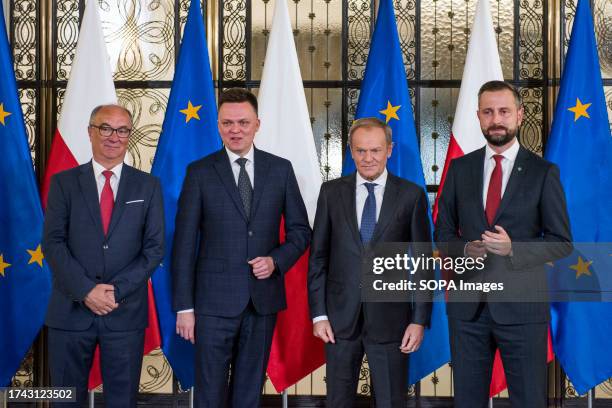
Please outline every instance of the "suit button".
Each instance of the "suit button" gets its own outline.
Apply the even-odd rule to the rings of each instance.
[[[104,244],[103,247],[104,250],[108,249],[108,245],[106,244]]]
[[[248,231],[248,236],[253,236],[253,232],[252,231]]]
[[[96,280],[99,281],[101,281],[101,277],[100,276],[96,276]]]

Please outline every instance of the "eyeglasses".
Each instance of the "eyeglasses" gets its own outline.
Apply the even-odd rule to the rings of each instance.
[[[121,127],[116,129],[110,126],[106,125],[101,125],[99,126],[91,124],[90,123],[90,127],[98,129],[99,135],[105,138],[110,138],[115,131],[120,139],[125,139],[129,137],[132,131],[132,129],[125,127]]]

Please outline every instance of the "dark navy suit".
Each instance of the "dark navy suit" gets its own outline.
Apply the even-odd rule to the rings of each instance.
[[[427,211],[427,199],[424,191],[413,183],[388,173],[380,212],[370,244],[362,244],[356,216],[356,173],[323,183],[319,196],[314,224],[308,275],[309,303],[311,318],[327,315],[337,343],[326,343],[327,373],[327,406],[332,407],[354,407],[359,371],[365,351],[372,376],[373,388],[376,395],[376,405],[380,407],[405,407],[408,367],[408,356],[399,350],[401,340],[408,325],[412,323],[429,326],[432,305],[430,292],[425,291],[415,291],[414,303],[407,295],[406,301],[370,301],[362,295],[363,275],[363,262],[373,255],[372,249],[384,243],[410,242],[413,253],[425,256],[431,256],[431,235]],[[418,279],[429,279],[431,271],[421,270]]]
[[[286,307],[284,273],[293,265],[309,244],[311,234],[306,211],[291,164],[286,160],[260,150],[254,149],[254,187],[250,214],[246,214],[225,148],[191,164],[188,168],[178,205],[172,264],[173,286],[173,306],[176,311],[196,309],[196,407],[222,407],[226,398],[228,369],[232,365],[231,395],[228,400],[233,406],[248,407],[258,405],[277,313]],[[255,279],[248,261],[261,256],[272,256],[276,269],[268,279]],[[280,243],[279,232],[283,216],[286,236],[284,243]]]
[[[119,407],[135,407],[141,368],[144,332],[148,324],[148,307],[147,284],[149,278],[163,257],[164,219],[160,186],[157,178],[124,164],[122,170],[107,236],[103,232],[98,195],[92,162],[70,169],[52,177],[44,223],[43,250],[53,275],[53,288],[45,322],[49,329],[49,352],[52,386],[77,386],[78,405],[85,405],[87,397],[87,381],[96,343],[101,347],[101,362],[106,406]],[[105,316],[95,315],[82,301],[99,282],[115,286],[115,300],[120,306]]]
[[[550,316],[547,298],[547,281],[544,264],[568,255],[572,251],[571,236],[564,194],[557,166],[520,147],[493,224],[504,228],[512,240],[512,256],[504,257],[488,253],[483,271],[473,270],[455,278],[472,282],[492,282],[504,285],[504,291],[486,293],[449,291],[447,310],[449,319],[451,348],[454,373],[455,407],[478,408],[487,406],[489,387],[495,350],[499,347],[505,370],[512,407],[530,407],[537,408],[546,406],[546,355],[547,327]],[[467,242],[480,240],[483,232],[491,229],[486,220],[483,202],[485,147],[452,161],[440,199],[435,238],[442,253],[454,257],[462,257]]]

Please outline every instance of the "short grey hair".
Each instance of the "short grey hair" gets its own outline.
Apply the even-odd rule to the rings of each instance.
[[[94,108],[91,112],[89,122],[90,126],[93,122],[96,116],[99,112],[101,110],[105,108],[108,108],[113,107],[118,108],[126,113],[129,118],[130,122],[130,125],[133,125],[133,118],[131,112],[126,108],[120,105],[116,104],[102,104],[104,105],[99,105]]]
[[[364,117],[366,118],[361,118],[354,121],[349,131],[349,145],[351,145],[353,135],[355,131],[361,128],[378,128],[384,131],[387,145],[392,144],[392,130],[390,126],[386,123],[379,119],[375,117]]]

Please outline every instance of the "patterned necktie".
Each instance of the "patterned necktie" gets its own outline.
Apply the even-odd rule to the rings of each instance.
[[[238,188],[243,204],[246,215],[250,218],[250,213],[252,197],[253,189],[247,172],[245,166],[247,162],[247,158],[240,158],[235,161],[240,167],[238,179]]]
[[[110,222],[114,205],[114,198],[112,189],[110,183],[110,179],[114,172],[105,169],[102,173],[106,179],[101,193],[100,200],[100,207],[101,217],[104,234],[107,235]]]
[[[496,163],[495,167],[492,173],[487,192],[485,212],[489,226],[493,227],[493,222],[501,201],[502,179],[503,176],[502,171],[502,166],[501,162],[504,157],[501,155],[494,155],[493,158],[495,159]]]
[[[363,244],[367,244],[371,239],[373,235],[376,224],[376,198],[374,193],[374,189],[377,184],[375,183],[364,183],[364,185],[368,191],[368,195],[366,200],[364,206],[361,219],[360,229],[360,233],[361,239]]]

